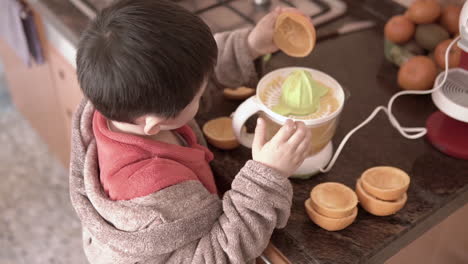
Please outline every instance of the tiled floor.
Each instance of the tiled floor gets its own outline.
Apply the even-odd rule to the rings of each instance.
[[[0,264],[41,264],[49,263],[80,264],[87,263],[82,250],[80,228],[79,222],[69,202],[68,187],[68,175],[66,169],[48,152],[47,148],[28,124],[12,105],[8,95],[0,64]]]

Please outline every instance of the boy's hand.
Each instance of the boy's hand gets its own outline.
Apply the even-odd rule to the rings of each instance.
[[[311,134],[310,129],[306,128],[303,122],[294,122],[288,119],[286,123],[269,142],[265,142],[265,136],[266,132],[265,121],[260,117],[257,122],[252,149],[252,155],[254,160],[279,171],[287,177],[292,175],[302,163],[307,156],[310,146],[310,141]]]
[[[278,51],[279,48],[274,44],[273,37],[276,20],[279,14],[286,11],[290,11],[297,12],[302,14],[300,11],[294,8],[282,7],[277,7],[271,12],[263,17],[257,24],[250,33],[248,37],[247,41],[251,54],[254,59],[261,56]]]

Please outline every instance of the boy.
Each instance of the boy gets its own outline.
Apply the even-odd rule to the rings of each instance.
[[[305,159],[310,136],[303,123],[288,121],[270,142],[265,142],[265,122],[258,120],[252,154],[253,159],[247,162],[235,178],[231,189],[220,200],[209,164],[214,155],[206,148],[196,142],[203,142],[199,129],[193,119],[198,109],[200,99],[213,74],[224,84],[232,86],[255,80],[253,61],[255,57],[277,50],[272,40],[273,25],[280,9],[266,16],[253,30],[245,29],[217,35],[216,42],[207,26],[198,18],[170,1],[162,0],[122,0],[103,10],[85,31],[80,41],[77,56],[77,69],[80,85],[86,98],[76,112],[73,127],[73,143],[70,182],[71,200],[82,223],[84,250],[90,263],[250,263],[261,254],[267,245],[274,228],[284,227],[289,216],[293,190],[287,178]]]

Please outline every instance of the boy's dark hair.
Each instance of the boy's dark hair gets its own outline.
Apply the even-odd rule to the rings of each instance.
[[[203,83],[213,71],[217,57],[217,46],[209,28],[202,20],[171,1],[165,0],[122,0],[101,11],[84,32],[79,42],[76,61],[78,78],[83,93],[106,118],[122,122],[133,122],[135,118],[147,114],[155,114],[166,118],[174,117],[191,102]]]

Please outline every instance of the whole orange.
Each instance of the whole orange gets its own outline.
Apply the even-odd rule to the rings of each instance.
[[[402,15],[398,15],[391,18],[386,24],[384,30],[384,34],[387,39],[394,43],[400,44],[404,43],[408,41],[413,37],[415,30],[415,25],[406,17]]]
[[[417,0],[408,8],[408,16],[414,23],[419,24],[426,24],[435,22],[441,13],[441,7],[439,3],[435,0]]]
[[[456,5],[448,5],[443,9],[440,21],[441,25],[445,28],[452,34],[457,34],[459,31],[459,20],[461,9],[461,7]]]
[[[438,45],[435,50],[434,55],[435,60],[438,66],[442,68],[443,70],[445,67],[445,54],[448,47],[452,40],[453,39],[448,39],[438,44]],[[451,49],[449,53],[449,68],[457,67],[459,65],[460,61],[461,53],[461,49],[455,44],[454,44]]]
[[[436,65],[433,60],[425,56],[416,56],[411,58],[402,65],[398,73],[398,83],[400,87],[406,90],[426,90],[431,89],[434,83],[437,73],[437,69]]]

